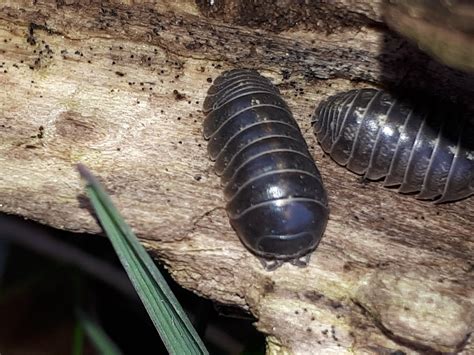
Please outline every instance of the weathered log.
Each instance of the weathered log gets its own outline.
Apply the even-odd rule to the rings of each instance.
[[[470,0],[451,1],[435,0],[392,0],[384,9],[384,17],[390,26],[417,43],[419,47],[447,64],[470,72],[474,71],[474,30],[474,3]]]
[[[0,211],[21,215],[61,229],[99,233],[100,229],[86,208],[74,163],[81,161],[101,176],[121,211],[153,255],[166,265],[175,279],[184,287],[220,303],[240,306],[258,317],[257,328],[268,335],[268,353],[389,353],[398,350],[408,353],[473,352],[474,289],[473,276],[473,199],[437,206],[385,189],[378,183],[365,184],[324,155],[309,130],[309,116],[319,101],[343,89],[372,85],[421,89],[434,88],[437,95],[447,95],[467,102],[474,92],[473,77],[440,65],[383,26],[379,2],[341,0],[317,6],[303,5],[290,24],[285,26],[284,5],[268,15],[270,26],[248,11],[241,13],[253,1],[216,1],[212,6],[200,1],[160,1],[155,4],[145,1],[9,1],[0,3]],[[325,237],[305,270],[286,265],[272,273],[263,271],[257,259],[244,249],[229,225],[225,212],[221,187],[208,158],[201,132],[201,107],[209,82],[224,70],[238,66],[254,67],[273,79],[287,99],[310,144],[329,193],[331,214]]]

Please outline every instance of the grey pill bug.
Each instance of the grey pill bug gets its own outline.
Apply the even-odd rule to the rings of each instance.
[[[337,94],[328,98],[317,107],[312,118],[314,132],[322,148],[339,164],[369,180],[384,180],[384,187],[398,187],[399,193],[417,193],[416,198],[440,203],[459,200],[474,194],[474,126],[454,107],[424,101],[414,104],[407,100],[398,98],[384,91],[373,89],[360,89]]]
[[[225,72],[215,79],[213,84],[209,89],[203,107],[206,117],[203,124],[203,135],[208,141],[208,150],[211,160],[215,161],[215,172],[220,176],[226,202],[226,209],[230,222],[243,244],[260,259],[265,269],[272,270],[287,262],[300,266],[306,266],[312,253],[319,243],[325,230],[329,213],[327,197],[320,174],[309,152],[300,130],[288,106],[270,80],[260,75],[257,71],[245,69],[236,69]]]

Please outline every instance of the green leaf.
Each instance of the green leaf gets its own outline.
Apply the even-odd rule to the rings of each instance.
[[[99,182],[84,165],[78,164],[78,171],[87,184],[86,189],[97,216],[112,244],[119,258],[167,349],[172,354],[208,354],[206,348],[177,300],[153,261],[124,220]]]
[[[105,355],[121,355],[122,353],[118,348],[99,325],[83,312],[79,309],[77,309],[76,312],[79,320],[80,326],[79,328],[84,330],[84,331],[92,342],[100,354]],[[82,346],[80,352],[76,352],[75,355],[82,354]]]

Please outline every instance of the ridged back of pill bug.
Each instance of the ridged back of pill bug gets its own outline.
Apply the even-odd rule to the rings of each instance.
[[[413,103],[413,101],[398,97],[377,89],[360,89],[337,94],[328,98],[317,107],[312,118],[313,129],[318,141],[324,150],[338,163],[369,180],[384,179],[384,186],[397,186],[400,193],[417,193],[417,198],[433,200],[437,203],[459,200],[474,194],[474,159],[473,126],[454,106],[447,104]]]
[[[307,256],[316,248],[325,230],[329,212],[326,192],[319,172],[309,152],[300,130],[288,106],[282,98],[278,89],[266,78],[251,70],[242,69],[226,72],[217,78],[209,90],[203,108],[206,114],[203,125],[204,137],[209,140],[208,149],[211,159],[215,160],[216,173],[221,176],[226,202],[226,208],[231,224],[246,247],[256,255],[267,260],[288,261],[297,264],[303,263],[299,259]]]

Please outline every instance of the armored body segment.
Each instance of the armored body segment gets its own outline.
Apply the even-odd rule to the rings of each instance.
[[[370,180],[384,179],[384,186],[397,186],[400,193],[418,193],[416,197],[420,199],[431,199],[437,203],[458,200],[474,194],[474,126],[454,108],[450,106],[414,104],[406,100],[397,98],[380,90],[372,89],[360,89],[334,95],[330,97],[316,108],[312,121],[314,132],[323,149],[338,163]]]
[[[224,73],[216,79],[208,92],[204,105],[204,110],[207,115],[203,125],[205,138],[209,140],[208,151],[211,159],[215,161],[215,169],[224,187],[224,195],[227,202],[226,209],[231,223],[243,244],[253,253],[259,257],[267,270],[271,270],[286,262],[301,266],[305,266],[321,239],[327,223],[329,212],[326,192],[319,172],[309,152],[300,130],[289,109],[276,87],[266,78],[252,70],[238,69]]]

